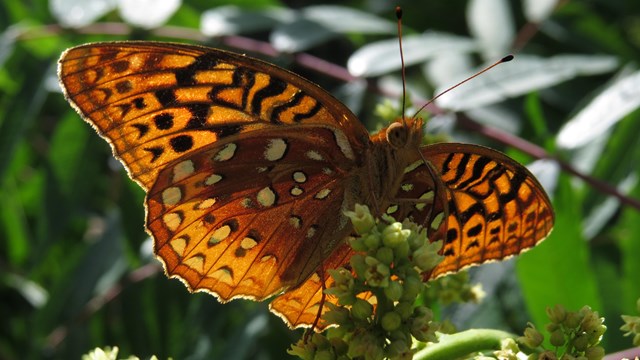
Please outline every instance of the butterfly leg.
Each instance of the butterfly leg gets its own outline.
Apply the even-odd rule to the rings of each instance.
[[[325,292],[326,288],[325,281],[325,275],[323,263],[322,262],[318,269],[319,276],[321,280],[321,284],[322,290],[321,297],[317,314],[313,323],[309,329],[306,332],[304,336],[304,342],[306,343],[315,330],[321,317],[323,308],[325,302],[326,296]]]

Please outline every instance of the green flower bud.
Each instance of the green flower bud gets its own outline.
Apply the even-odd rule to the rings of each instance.
[[[518,341],[526,346],[531,349],[534,349],[541,345],[543,340],[543,336],[540,332],[536,330],[533,324],[529,323],[528,327],[524,330],[524,336],[518,338]]]
[[[358,298],[351,308],[351,313],[354,318],[358,320],[363,320],[367,319],[372,316],[373,312],[373,307],[370,303],[366,301]]]
[[[363,237],[350,237],[348,241],[349,246],[353,249],[358,252],[362,252],[367,251],[367,246]],[[371,236],[373,235],[368,235],[364,238]]]
[[[445,258],[437,253],[439,251],[443,241],[439,241],[435,243],[426,243],[422,246],[416,249],[412,254],[412,261],[422,272],[427,271],[432,269],[441,262]]]
[[[350,264],[353,269],[358,277],[363,278],[368,267],[368,266],[365,261],[365,257],[363,255],[359,254],[355,254],[351,257],[350,261]]]
[[[313,360],[315,353],[315,346],[305,343],[301,338],[296,344],[292,344],[291,348],[287,350],[288,354],[292,355],[304,360]]]
[[[341,325],[349,322],[349,312],[346,308],[342,307],[336,307],[328,311],[323,314],[322,317],[327,323],[332,324]]]
[[[419,230],[415,229],[411,232],[411,234],[407,240],[407,242],[410,246],[410,249],[413,251],[423,246],[427,243],[426,232],[426,231],[422,229],[418,231]]]
[[[328,269],[327,271],[329,275],[333,278],[335,283],[333,286],[334,287],[352,288],[354,284],[354,279],[352,273],[346,269],[342,267],[335,269]]]
[[[576,329],[580,324],[582,320],[582,315],[576,312],[568,312],[566,317],[564,323],[565,326],[571,329]]]
[[[410,251],[410,247],[408,243],[406,242],[401,242],[393,249],[394,251],[395,259],[399,261],[403,260],[407,263],[409,257]]]
[[[564,345],[565,344],[565,340],[564,333],[559,329],[557,329],[551,333],[550,339],[550,343],[554,346],[559,347]]]
[[[506,350],[514,354],[517,354],[520,350],[514,338],[506,338],[501,340],[501,349]]]
[[[337,337],[333,337],[329,339],[329,340],[333,348],[336,355],[338,356],[342,355],[346,355],[346,354],[348,350],[348,344],[341,338]]]
[[[383,359],[384,353],[382,346],[383,341],[370,332],[364,330],[364,332],[355,334],[349,343],[349,348],[346,355],[350,358]]]
[[[390,281],[387,287],[384,288],[384,293],[386,297],[390,300],[394,302],[398,301],[401,297],[403,292],[403,288],[401,284],[397,281]]]
[[[405,342],[406,343],[411,343],[411,338],[410,334],[408,334],[402,326],[397,329],[397,330],[389,332],[387,338],[393,341],[394,340],[401,340]]]
[[[558,329],[561,329],[561,326],[558,324],[552,323],[548,323],[545,325],[545,329],[549,332],[552,332]]]
[[[323,334],[319,333],[314,333],[311,338],[311,343],[312,343],[319,349],[323,349],[330,348],[330,344],[328,340]]]
[[[363,238],[363,242],[367,249],[364,250],[373,250],[378,248],[381,244],[381,236],[378,232],[375,232],[368,234]]]
[[[383,242],[384,245],[390,248],[394,248],[403,243],[405,243],[410,234],[410,230],[404,229],[401,223],[396,222],[387,226],[382,232]]]
[[[357,233],[361,235],[366,233],[370,231],[375,225],[375,221],[368,208],[366,205],[355,204],[355,211],[345,211],[344,214],[351,219],[352,224],[354,229]]]
[[[592,347],[587,349],[584,354],[587,359],[590,360],[600,360],[604,358],[605,354],[604,348],[599,346],[595,346],[597,347]]]
[[[382,328],[386,331],[390,332],[395,330],[399,328],[400,326],[402,321],[400,315],[392,311],[387,313],[382,316],[381,322]]]
[[[433,322],[431,322],[433,315],[430,309],[423,307],[419,307],[415,309],[415,317],[411,319],[410,328],[410,332],[413,337],[420,341],[425,342],[433,342],[437,341],[435,334],[436,326],[431,326]]]
[[[566,309],[561,305],[557,304],[552,308],[548,307],[547,306],[546,311],[547,315],[551,322],[555,324],[561,324],[565,319],[567,315]]]
[[[399,301],[394,307],[394,312],[398,313],[403,321],[408,319],[412,316],[413,312],[413,302],[403,301]]]
[[[540,355],[536,358],[539,360],[557,360],[557,356],[554,352],[547,350],[543,352],[539,354]]]
[[[314,357],[314,360],[332,360],[336,359],[336,357],[332,352],[331,350],[328,349],[317,351]]]
[[[391,248],[387,247],[382,247],[377,250],[376,254],[376,258],[381,262],[386,265],[388,265],[392,264],[394,259],[393,254],[394,256],[393,251]]]
[[[587,335],[583,333],[582,333],[578,335],[571,341],[571,343],[576,350],[581,352],[585,351],[588,347],[589,343],[589,340]]]
[[[394,340],[388,345],[386,349],[385,354],[387,358],[396,359],[405,359],[406,353],[410,353],[410,349],[405,341],[401,340]],[[412,357],[407,358],[411,359]]]
[[[370,256],[366,256],[364,260],[368,266],[364,273],[364,278],[369,286],[376,287],[384,287],[388,286],[389,280],[390,270],[388,266],[382,263],[377,259]]]
[[[423,289],[424,285],[421,280],[418,276],[407,276],[404,281],[403,286],[403,292],[401,298],[401,300],[413,302],[420,292]]]
[[[606,330],[606,326],[603,325],[604,319],[599,317],[599,313],[596,311],[586,313],[580,326],[580,329],[585,332],[588,336],[589,344],[597,344]]]

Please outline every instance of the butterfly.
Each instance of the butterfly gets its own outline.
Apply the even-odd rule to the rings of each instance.
[[[156,42],[106,42],[83,45],[66,50],[60,58],[58,73],[64,95],[81,116],[110,144],[114,154],[124,165],[130,177],[146,191],[146,229],[154,240],[154,251],[168,276],[181,280],[189,290],[210,293],[223,303],[239,297],[259,301],[275,296],[269,308],[293,328],[313,325],[321,306],[322,290],[332,282],[324,270],[346,265],[353,252],[344,240],[354,232],[344,212],[364,203],[378,215],[386,213],[400,220],[407,218],[426,227],[430,241],[443,240],[443,261],[423,278],[427,280],[477,264],[515,255],[540,243],[553,228],[554,216],[550,200],[533,175],[523,166],[500,152],[478,145],[446,143],[422,146],[423,122],[420,118],[400,119],[372,136],[345,105],[317,85],[285,69],[239,54],[198,46]]]

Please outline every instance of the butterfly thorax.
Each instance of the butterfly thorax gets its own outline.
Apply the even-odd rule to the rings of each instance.
[[[363,181],[368,182],[367,186],[372,190],[368,204],[380,215],[393,200],[400,186],[405,169],[420,157],[419,150],[423,135],[422,120],[417,118],[396,121],[386,128],[371,136],[372,146],[366,172],[367,176]]]

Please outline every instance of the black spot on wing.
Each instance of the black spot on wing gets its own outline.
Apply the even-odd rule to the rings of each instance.
[[[164,150],[162,147],[153,147],[149,148],[144,148],[144,150],[152,154],[152,158],[150,162],[152,162],[152,163],[159,158],[162,154]]]
[[[180,135],[170,139],[170,144],[172,148],[174,151],[179,153],[184,152],[190,150],[193,146],[193,139],[191,136],[187,135]]]

